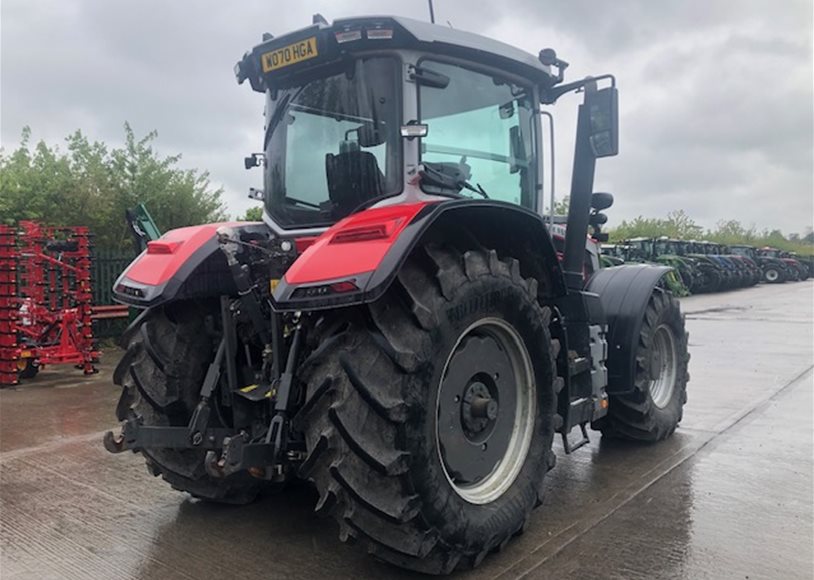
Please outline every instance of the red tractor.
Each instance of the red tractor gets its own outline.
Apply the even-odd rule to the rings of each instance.
[[[265,187],[252,193],[265,201],[264,222],[212,224],[175,230],[150,243],[114,285],[119,301],[145,309],[124,335],[127,350],[113,377],[123,390],[116,412],[123,431],[104,437],[108,450],[141,452],[152,472],[176,488],[206,500],[241,504],[297,478],[313,482],[320,496],[315,511],[337,520],[342,540],[356,540],[376,557],[406,568],[437,574],[475,565],[522,531],[533,508],[542,502],[544,476],[554,465],[553,436],[560,434],[566,455],[588,441],[588,426],[607,436],[654,443],[671,435],[681,419],[688,377],[687,334],[677,300],[663,287],[667,266],[631,265],[600,269],[585,266],[587,229],[603,224],[611,196],[592,193],[596,159],[617,154],[617,90],[611,74],[564,83],[565,63],[549,48],[535,57],[503,43],[447,27],[396,17],[361,17],[328,22],[317,16],[310,27],[279,37],[268,35],[235,66],[237,80],[266,95],[264,151],[246,158],[246,167],[261,166]],[[581,93],[567,228],[560,261],[542,213],[544,136],[540,109],[573,92]]]

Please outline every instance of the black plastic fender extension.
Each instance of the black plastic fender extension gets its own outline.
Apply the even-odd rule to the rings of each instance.
[[[495,250],[499,256],[509,255],[518,259],[523,269],[520,275],[550,281],[550,288],[546,288],[552,297],[564,296],[567,292],[563,275],[551,236],[541,216],[520,206],[495,200],[454,199],[425,205],[394,240],[389,241],[389,247],[378,265],[370,272],[357,272],[351,267],[344,276],[298,284],[292,283],[287,274],[278,284],[272,295],[272,306],[276,312],[309,311],[371,303],[380,298],[389,288],[413,250],[425,241],[448,242],[453,235],[461,235],[483,247]],[[321,289],[342,281],[353,281],[358,290],[340,294],[314,292],[310,295],[308,289]],[[303,254],[298,260],[320,261],[319,251],[309,250],[309,255]],[[331,229],[322,236],[332,235]]]
[[[624,394],[632,391],[635,377],[635,358],[644,315],[652,292],[664,275],[670,271],[669,266],[639,265],[623,265],[599,270],[588,282],[586,290],[598,294],[608,322],[607,340],[608,344],[608,359],[606,363],[608,371],[608,394]]]

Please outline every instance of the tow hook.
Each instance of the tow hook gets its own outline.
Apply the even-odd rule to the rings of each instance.
[[[125,445],[125,438],[123,434],[117,436],[111,431],[107,431],[103,437],[103,443],[106,450],[111,453],[119,453],[124,452],[127,448]]]

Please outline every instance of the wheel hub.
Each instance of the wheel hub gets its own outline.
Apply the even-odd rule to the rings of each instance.
[[[659,408],[665,408],[672,399],[678,376],[678,354],[675,337],[671,328],[666,324],[661,324],[656,330],[653,337],[652,354],[650,358],[651,367],[650,372],[650,394],[654,404]]]
[[[512,327],[497,319],[485,319],[464,332],[447,360],[438,393],[437,424],[437,439],[439,456],[448,479],[457,493],[472,503],[488,503],[499,497],[515,478],[527,451],[534,423],[535,391],[530,360],[521,340]]]
[[[476,380],[469,385],[461,402],[461,417],[463,425],[468,434],[476,435],[493,426],[498,415],[499,408],[498,403],[492,396],[489,388],[482,382]],[[495,391],[496,386],[492,386]]]

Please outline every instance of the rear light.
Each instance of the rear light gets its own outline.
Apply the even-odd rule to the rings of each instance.
[[[297,288],[292,295],[292,299],[317,298],[337,294],[345,294],[350,292],[354,292],[360,290],[353,280],[346,280],[329,284],[314,286]]]
[[[343,293],[350,292],[358,290],[356,284],[350,281],[342,281],[330,285],[330,289],[335,293]]]
[[[357,41],[362,38],[362,31],[358,29],[354,30],[348,30],[334,33],[337,43],[341,44],[346,42]]]
[[[140,289],[129,286],[122,284],[118,284],[115,289],[119,294],[123,294],[138,298],[144,298],[144,292]]]
[[[404,218],[398,218],[387,222],[357,227],[339,231],[333,237],[330,243],[347,243],[371,241],[389,238],[402,222]]]
[[[367,38],[371,40],[388,40],[393,38],[393,30],[384,28],[375,28],[373,29],[368,29],[366,32]]]

